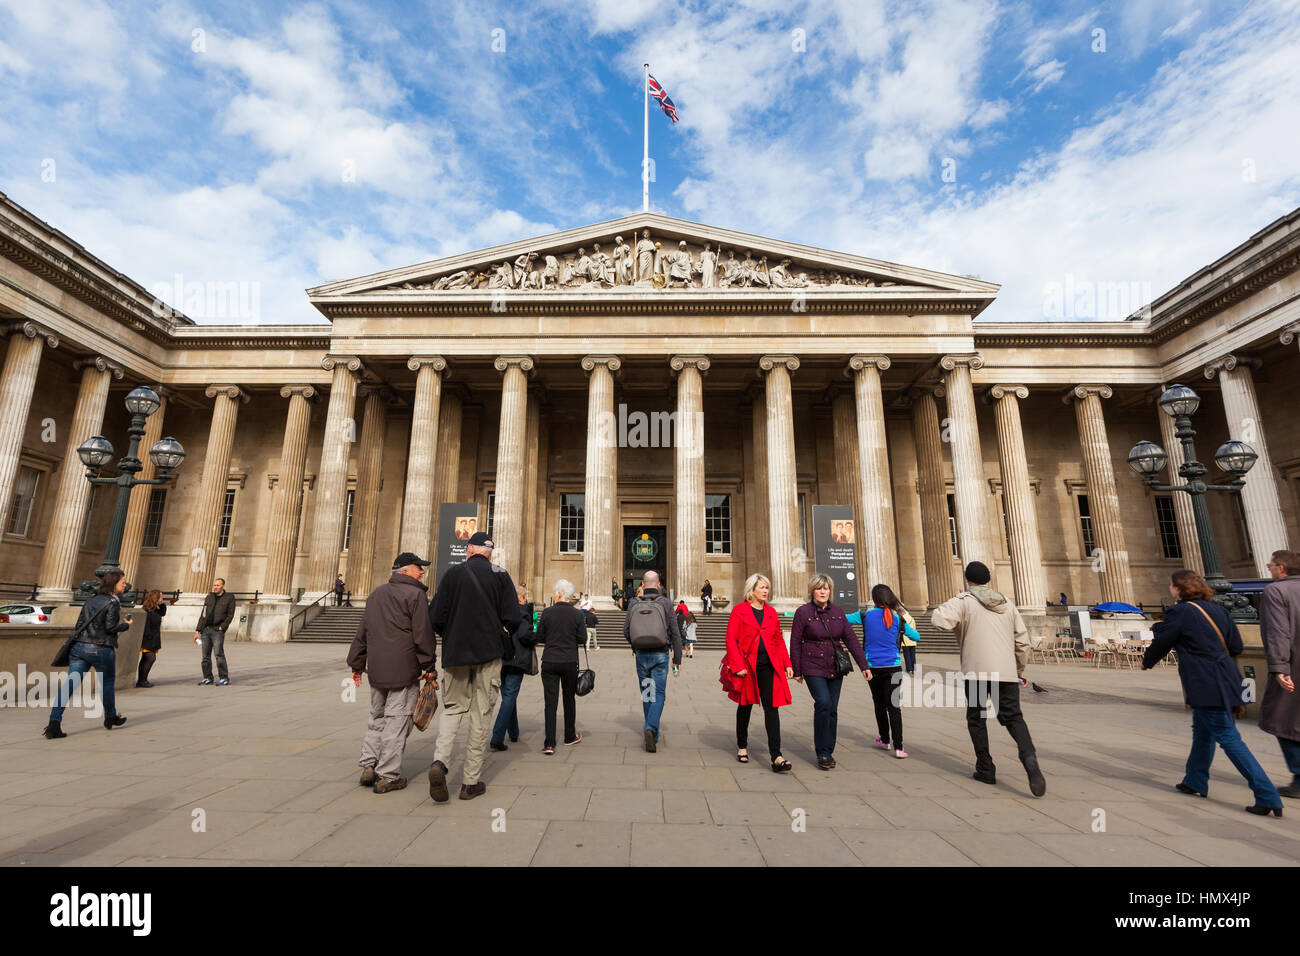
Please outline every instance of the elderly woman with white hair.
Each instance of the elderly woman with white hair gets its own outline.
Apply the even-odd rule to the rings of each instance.
[[[765,575],[754,573],[745,582],[742,601],[731,611],[727,626],[725,667],[730,676],[729,697],[737,703],[737,760],[748,764],[748,730],[753,704],[762,703],[772,771],[778,773],[791,771],[791,765],[781,754],[779,707],[792,703],[789,681],[794,672],[781,629],[777,610],[767,603],[772,584]]]
[[[576,605],[578,595],[571,581],[561,579],[554,585],[551,605],[543,611],[538,628],[538,643],[544,645],[540,669],[545,705],[545,735],[543,753],[550,756],[555,753],[557,704],[562,689],[563,694],[566,746],[580,743],[582,735],[576,731],[576,688],[578,672],[578,648],[586,641],[586,626],[584,614]]]

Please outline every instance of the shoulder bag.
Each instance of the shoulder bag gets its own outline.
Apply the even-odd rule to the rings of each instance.
[[[1220,629],[1208,612],[1198,604],[1193,601],[1189,601],[1206,619],[1210,624],[1224,649],[1227,656],[1235,671],[1237,670],[1236,666],[1227,650],[1226,641]],[[1246,711],[1246,705],[1242,704],[1232,707],[1232,714],[1234,718],[1239,718],[1245,715]],[[1238,676],[1240,680],[1240,674],[1238,671]]]
[[[833,653],[833,669],[836,677],[846,676],[854,671],[851,657],[847,650],[840,645],[830,633],[829,627],[824,619],[819,618],[831,642]]]
[[[112,602],[108,601],[95,614],[77,626],[70,634],[56,654],[51,664],[52,667],[69,667],[71,646],[80,640],[81,635],[85,633],[93,623],[101,617]]]
[[[575,693],[579,697],[588,695],[594,688],[596,675],[589,667],[589,661],[587,658],[587,653],[585,645],[583,649],[584,655],[584,661],[588,666],[578,672]]]

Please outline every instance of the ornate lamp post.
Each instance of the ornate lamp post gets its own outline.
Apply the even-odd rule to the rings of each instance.
[[[1241,441],[1231,440],[1220,446],[1214,457],[1216,465],[1231,478],[1226,484],[1209,484],[1203,481],[1208,469],[1195,458],[1191,417],[1199,407],[1200,397],[1190,388],[1176,383],[1162,394],[1158,403],[1164,412],[1175,419],[1177,437],[1181,443],[1184,461],[1178,472],[1186,483],[1178,485],[1159,484],[1157,476],[1166,466],[1167,454],[1158,444],[1144,440],[1134,446],[1128,457],[1129,466],[1154,490],[1188,493],[1191,498],[1195,523],[1207,582],[1215,591],[1214,601],[1224,607],[1236,621],[1254,623],[1258,618],[1245,596],[1236,594],[1220,569],[1219,558],[1205,498],[1207,491],[1239,491],[1244,485],[1244,477],[1259,457],[1254,450]]]
[[[126,455],[118,461],[119,476],[115,477],[99,477],[98,473],[113,457],[113,447],[105,437],[97,435],[89,438],[78,447],[77,454],[87,469],[87,478],[91,483],[118,486],[118,495],[103,563],[93,573],[99,579],[110,570],[119,568],[120,551],[124,534],[131,490],[135,485],[154,485],[167,483],[171,472],[180,467],[186,454],[181,444],[172,437],[164,437],[150,448],[149,455],[159,477],[152,479],[134,477],[144,466],[137,456],[141,439],[145,433],[145,421],[162,405],[159,396],[150,388],[141,386],[132,390],[125,399],[125,404],[132,417],[128,431],[129,445]],[[83,581],[73,600],[83,602],[96,592],[98,581]]]

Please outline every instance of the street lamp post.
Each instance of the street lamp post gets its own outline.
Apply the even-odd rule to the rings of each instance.
[[[1219,447],[1214,456],[1215,462],[1230,479],[1226,484],[1209,484],[1204,479],[1208,468],[1196,459],[1193,443],[1195,432],[1191,426],[1191,417],[1199,407],[1200,397],[1190,388],[1176,383],[1165,391],[1158,400],[1161,410],[1175,419],[1176,435],[1182,446],[1183,462],[1178,471],[1186,483],[1177,485],[1160,484],[1157,476],[1166,467],[1167,455],[1159,445],[1149,441],[1141,441],[1128,453],[1129,466],[1155,491],[1183,492],[1189,494],[1207,582],[1215,592],[1214,601],[1224,607],[1237,622],[1252,623],[1257,622],[1257,615],[1246,597],[1233,593],[1232,585],[1222,573],[1205,495],[1209,491],[1239,492],[1245,483],[1244,477],[1259,457],[1251,447],[1238,440],[1230,440]]]
[[[90,437],[77,448],[77,454],[87,469],[87,480],[95,484],[118,485],[118,494],[103,562],[94,572],[95,578],[102,578],[105,573],[118,568],[132,488],[137,485],[158,485],[167,483],[171,472],[180,467],[186,454],[181,444],[172,437],[163,438],[151,447],[149,456],[155,467],[158,477],[151,479],[137,478],[136,474],[144,467],[138,456],[140,440],[145,435],[145,420],[162,406],[158,393],[147,387],[141,386],[131,390],[124,402],[132,417],[128,430],[129,446],[126,455],[118,461],[119,476],[115,477],[100,477],[98,473],[113,457],[113,447],[105,437],[98,435]],[[82,581],[73,601],[84,602],[97,591],[98,580]]]

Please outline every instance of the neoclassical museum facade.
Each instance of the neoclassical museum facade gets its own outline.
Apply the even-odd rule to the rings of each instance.
[[[978,317],[999,292],[996,284],[721,229],[647,213],[307,290],[325,321],[314,325],[201,324],[161,308],[151,293],[9,199],[0,196],[0,325],[7,339],[0,385],[0,582],[37,587],[42,600],[65,602],[103,557],[116,489],[90,486],[74,450],[88,435],[103,434],[123,453],[129,421],[121,399],[136,384],[154,385],[163,399],[143,443],[174,435],[189,455],[170,483],[132,491],[121,561],[135,585],[182,592],[182,604],[196,602],[219,574],[231,589],[286,608],[318,598],[340,574],[359,596],[385,579],[397,551],[431,552],[440,502],[476,502],[510,574],[543,596],[561,576],[603,599],[653,553],[667,584],[695,604],[704,579],[734,601],[748,572],[769,573],[777,600],[803,599],[815,504],[854,507],[860,581],[892,583],[910,606],[926,607],[957,591],[963,562],[980,558],[1024,610],[1041,613],[1047,601],[1159,603],[1170,571],[1201,564],[1188,496],[1149,490],[1125,464],[1131,445],[1152,438],[1178,461],[1172,421],[1154,403],[1163,386],[1182,381],[1202,395],[1195,449],[1203,462],[1230,436],[1247,441],[1261,456],[1241,492],[1210,495],[1212,528],[1229,578],[1262,578],[1270,551],[1300,542],[1300,434],[1295,399],[1300,363],[1300,209],[1276,221],[1124,321],[985,322]],[[283,640],[273,626],[255,637]]]

